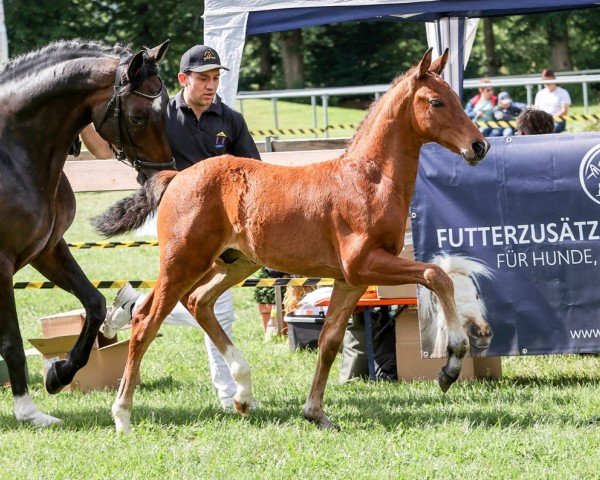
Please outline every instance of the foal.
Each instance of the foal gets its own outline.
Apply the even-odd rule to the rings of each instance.
[[[218,324],[212,308],[219,295],[265,265],[285,272],[335,279],[330,305],[320,338],[317,368],[302,415],[322,428],[337,428],[323,412],[322,402],[328,374],[343,337],[347,322],[367,286],[419,283],[438,293],[448,327],[448,363],[440,373],[439,384],[444,392],[458,378],[469,342],[458,320],[451,281],[440,267],[398,258],[403,246],[405,222],[414,188],[420,148],[425,142],[436,142],[463,156],[471,166],[481,161],[490,146],[463,111],[458,97],[440,76],[449,52],[432,63],[430,49],[417,66],[393,82],[389,90],[371,109],[345,153],[335,160],[301,167],[281,167],[225,155],[206,160],[182,172],[160,172],[131,197],[122,200],[94,221],[98,231],[109,236],[136,228],[160,201],[157,220],[160,249],[160,271],[155,287],[135,314],[126,370],[112,411],[117,430],[130,430],[130,410],[141,359],[168,312],[181,299],[223,355],[238,386],[233,406],[243,416],[248,415],[251,396],[250,368]]]

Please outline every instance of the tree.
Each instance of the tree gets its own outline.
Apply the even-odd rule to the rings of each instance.
[[[483,18],[484,33],[484,37],[486,57],[487,75],[490,76],[497,76],[500,70],[501,64],[496,53],[496,45],[493,26],[493,18]]]
[[[278,33],[277,35],[280,45],[281,60],[282,64],[284,81],[285,87],[289,89],[296,88],[301,88],[305,86],[305,72],[303,55],[303,38],[301,30],[297,29]]]

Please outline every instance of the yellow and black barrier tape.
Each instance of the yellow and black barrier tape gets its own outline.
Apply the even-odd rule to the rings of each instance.
[[[334,279],[311,277],[304,277],[302,278],[249,278],[242,282],[236,285],[236,287],[270,287],[315,286],[328,286],[333,285]],[[151,288],[157,283],[153,280],[94,280],[90,282],[98,289],[107,289],[120,288],[128,283],[134,288]],[[14,282],[13,289],[47,289],[60,288],[48,281],[32,281],[30,282]]]
[[[325,127],[317,128],[312,127],[300,128],[279,128],[254,130],[250,131],[251,136],[259,137],[281,135],[314,134],[324,133],[329,130],[340,129],[350,129],[355,130],[358,128],[358,124],[332,124]],[[600,114],[572,114],[559,117],[554,117],[556,121],[561,122],[566,120],[581,121],[588,121],[597,122],[600,118]],[[516,120],[507,121],[503,120],[479,121],[474,121],[479,127],[506,128],[510,126],[516,128]]]
[[[567,120],[580,121],[588,121],[597,122],[600,118],[600,114],[570,114],[572,115],[558,116],[554,117],[555,121],[559,122],[563,122]],[[509,121],[501,120],[481,121],[477,120],[479,121],[475,121],[476,125],[480,127],[503,128],[511,127],[516,128],[516,120],[511,120]]]
[[[105,242],[77,242],[67,243],[69,248],[78,249],[88,249],[99,248],[103,249],[116,248],[130,248],[137,247],[158,246],[158,241],[119,241],[113,242],[107,241]]]
[[[257,137],[281,135],[311,134],[317,134],[324,133],[327,131],[337,129],[356,129],[359,125],[351,124],[337,124],[333,125],[329,125],[325,127],[317,128],[312,127],[298,128],[288,128],[282,129],[282,128],[254,130],[250,131],[250,134]]]

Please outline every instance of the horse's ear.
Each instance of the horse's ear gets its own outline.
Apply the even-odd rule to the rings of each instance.
[[[427,73],[431,63],[432,53],[433,48],[429,48],[424,55],[422,59],[417,66],[415,76],[418,80],[423,79]]]
[[[429,71],[436,74],[441,75],[446,65],[448,58],[449,54],[449,50],[450,49],[446,48],[443,54],[430,64]]]
[[[131,84],[138,76],[142,75],[142,70],[144,67],[144,53],[145,52],[141,51],[134,55],[127,68],[126,76],[126,80],[128,80]]]
[[[147,54],[149,58],[152,62],[156,63],[162,60],[168,48],[170,43],[168,38],[166,41],[159,45],[153,48],[144,47]]]

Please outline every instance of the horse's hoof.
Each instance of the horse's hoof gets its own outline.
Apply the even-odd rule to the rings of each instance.
[[[341,427],[338,425],[330,421],[325,414],[321,413],[320,415],[312,415],[303,408],[302,414],[305,419],[314,424],[321,429],[337,431],[341,431]]]
[[[447,371],[446,367],[443,367],[438,377],[438,382],[441,389],[443,393],[446,393],[452,385],[458,378],[458,375],[454,376],[450,375]]]
[[[245,418],[249,417],[250,411],[250,402],[247,402],[241,403],[234,399],[233,402],[233,407],[236,412],[241,416]]]
[[[59,372],[59,367],[65,364],[66,362],[65,360],[61,360],[52,364],[47,373],[46,378],[45,385],[46,391],[50,394],[55,394],[60,392],[69,382],[65,383],[60,379]]]

